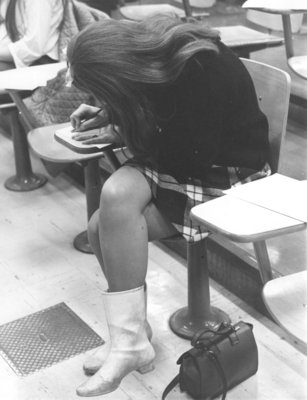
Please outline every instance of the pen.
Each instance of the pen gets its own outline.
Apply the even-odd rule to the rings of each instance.
[[[98,110],[87,119],[84,119],[80,121],[80,125],[78,129],[82,126],[83,123],[91,119],[96,117],[100,112],[104,110],[104,108],[99,108]],[[72,132],[76,131],[74,128]]]
[[[102,110],[103,112],[103,108],[99,108],[95,113],[90,116],[90,118],[81,120],[81,124],[86,121],[90,119],[95,118]]]

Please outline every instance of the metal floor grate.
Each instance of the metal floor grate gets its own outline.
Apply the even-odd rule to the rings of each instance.
[[[103,344],[104,340],[99,336],[64,303],[61,303],[56,305],[0,326],[0,354],[17,374],[21,376],[26,376],[34,372],[50,366],[81,353],[99,346]]]

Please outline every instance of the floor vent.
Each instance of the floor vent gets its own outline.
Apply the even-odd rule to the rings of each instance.
[[[64,303],[60,303],[53,306],[8,323],[0,325],[0,354],[15,372],[18,376],[25,376],[87,351],[103,344],[104,340],[99,336]]]

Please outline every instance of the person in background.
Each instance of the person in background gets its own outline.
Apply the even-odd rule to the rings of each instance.
[[[179,235],[190,241],[199,240],[208,234],[190,220],[189,213],[193,206],[222,195],[222,190],[270,175],[269,158],[268,125],[266,117],[260,110],[252,80],[241,60],[221,42],[218,33],[196,22],[185,23],[173,17],[159,15],[138,22],[109,20],[91,25],[76,36],[69,45],[67,54],[71,83],[80,89],[92,94],[101,107],[82,105],[71,116],[71,123],[76,132],[74,138],[88,144],[112,142],[126,146],[133,156],[109,177],[102,188],[100,206],[89,221],[88,232],[91,246],[106,277],[108,287],[103,293],[105,313],[110,333],[110,340],[107,353],[101,348],[84,363],[85,373],[95,374],[76,389],[79,396],[103,395],[116,389],[127,374],[135,370],[143,373],[152,370],[155,352],[150,340],[152,331],[146,317],[146,303],[145,282],[148,258],[148,241]],[[100,127],[99,134],[88,129]]]
[[[63,0],[0,0],[0,71],[15,68],[19,68],[37,64],[48,63],[58,61],[58,40],[60,27],[63,17]]]

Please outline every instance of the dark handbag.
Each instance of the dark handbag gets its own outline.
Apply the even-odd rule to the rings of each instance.
[[[234,325],[222,323],[217,331],[208,330],[203,330],[196,333],[191,342],[193,348],[181,355],[177,362],[180,366],[179,374],[173,379],[165,389],[162,396],[162,400],[164,400],[170,391],[179,383],[180,390],[186,392],[195,399],[208,398],[214,398],[222,394],[222,400],[226,398],[227,390],[237,385],[257,372],[258,366],[258,354],[257,347],[253,333],[253,325],[241,321]]]

